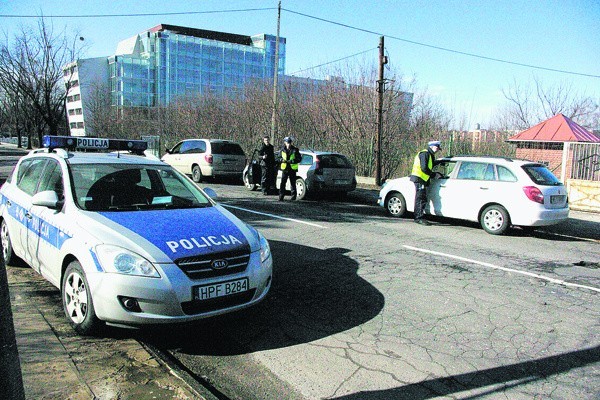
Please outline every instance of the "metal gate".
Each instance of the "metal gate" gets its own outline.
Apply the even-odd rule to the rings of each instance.
[[[600,181],[600,143],[583,143],[565,142],[563,151],[562,174],[563,180],[570,179],[575,179],[591,181]]]

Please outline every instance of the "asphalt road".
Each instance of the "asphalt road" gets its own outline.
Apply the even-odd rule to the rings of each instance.
[[[210,183],[220,196],[219,200],[233,213],[258,228],[269,240],[274,258],[274,279],[271,293],[263,303],[251,309],[189,325],[140,331],[119,331],[108,335],[123,338],[134,337],[151,347],[207,386],[216,399],[428,399],[432,398],[593,399],[600,398],[600,218],[576,213],[563,225],[526,232],[514,228],[507,236],[490,236],[475,224],[439,219],[430,227],[418,226],[409,219],[391,219],[373,203],[377,192],[359,189],[344,200],[321,198],[297,202],[278,202],[275,197],[247,191],[243,186]],[[56,292],[55,311],[60,314],[60,297]]]
[[[372,203],[375,191],[359,190],[345,200],[319,199],[297,202],[281,202],[235,185],[207,184],[219,193],[221,202],[240,218],[253,224],[269,239],[274,257],[274,281],[271,294],[259,307],[165,332],[148,332],[140,339],[175,357],[185,368],[208,383],[218,399],[427,399],[431,398],[596,399],[600,396],[600,302],[600,222],[574,218],[563,226],[526,233],[516,228],[506,236],[491,236],[474,224],[439,219],[432,227],[417,226],[409,219],[391,219]]]

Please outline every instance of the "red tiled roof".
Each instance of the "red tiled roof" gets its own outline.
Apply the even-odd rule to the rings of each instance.
[[[553,117],[536,125],[509,138],[508,141],[526,141],[549,142],[589,142],[600,143],[600,138],[566,117],[562,114],[558,114]]]

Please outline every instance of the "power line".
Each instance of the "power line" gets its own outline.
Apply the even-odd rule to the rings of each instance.
[[[428,44],[381,33],[334,21],[306,14],[283,8],[282,10],[295,14],[327,23],[344,27],[350,29],[385,37],[404,42],[420,46],[448,52],[491,61],[530,68],[568,74],[596,78],[600,78],[600,75],[588,74],[564,70],[550,68],[500,59],[461,51],[442,47]]]
[[[269,8],[236,9],[228,10],[196,11],[172,12],[150,13],[120,14],[94,14],[72,15],[16,15],[0,14],[0,17],[9,18],[41,18],[39,17],[48,18],[96,18],[119,17],[135,17],[158,16],[186,15],[197,14],[231,13],[236,12],[265,11],[278,9],[271,7]]]
[[[378,48],[372,48],[367,50],[351,55],[338,59],[325,63],[312,67],[297,71],[295,72],[287,74],[289,75],[294,75],[321,67],[351,58],[370,52],[377,49]]]
[[[385,37],[399,41],[415,45],[452,53],[495,62],[535,69],[586,77],[600,78],[600,75],[587,74],[583,73],[539,66],[480,55],[476,54],[415,41],[362,28],[318,17],[283,8],[281,9],[285,11],[308,18],[354,30]],[[276,10],[278,8],[270,7],[265,8],[258,8],[223,10],[199,11],[172,12],[152,13],[118,14],[94,14],[72,15],[18,15],[0,14],[0,18],[38,18],[42,17],[49,18],[95,18],[128,17],[163,16],[182,15],[188,15],[207,14],[264,11]],[[359,53],[334,61],[329,63],[337,62],[363,53]],[[327,63],[319,66],[327,65]],[[297,73],[304,71],[298,71]]]

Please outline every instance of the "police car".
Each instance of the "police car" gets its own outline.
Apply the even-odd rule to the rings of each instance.
[[[248,307],[264,299],[270,289],[272,276],[272,258],[268,242],[258,231],[237,218],[211,198],[217,195],[210,189],[201,190],[188,178],[163,162],[142,157],[147,145],[144,141],[45,136],[42,149],[38,149],[21,158],[12,174],[0,190],[0,236],[5,262],[10,263],[19,257],[60,289],[65,313],[74,329],[81,334],[91,334],[104,323],[119,325],[136,325],[190,321]],[[140,155],[122,154],[126,150]],[[113,152],[98,153],[98,148]]]

